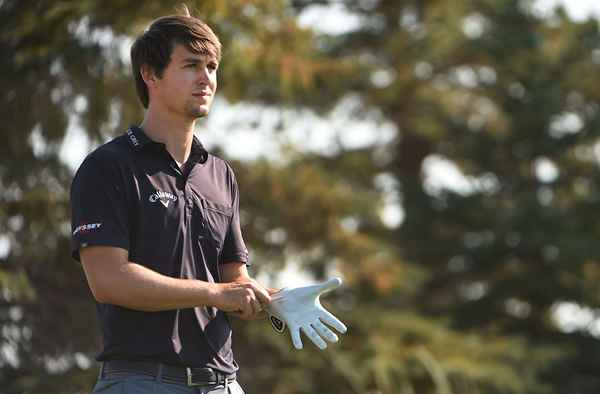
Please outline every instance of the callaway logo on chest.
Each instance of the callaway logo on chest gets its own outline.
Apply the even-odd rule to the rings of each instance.
[[[158,201],[163,205],[167,208],[169,204],[172,200],[173,202],[177,201],[177,196],[169,192],[168,192],[157,190],[149,196],[149,200],[152,204]]]

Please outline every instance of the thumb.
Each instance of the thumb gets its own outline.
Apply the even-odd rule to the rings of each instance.
[[[297,302],[307,297],[312,298],[317,298],[323,293],[330,291],[339,287],[342,282],[341,278],[336,277],[324,282],[306,286],[284,289],[278,293],[272,295],[271,299],[275,302]]]
[[[331,291],[341,286],[342,282],[342,278],[336,277],[316,285],[315,286],[318,294],[320,294]]]

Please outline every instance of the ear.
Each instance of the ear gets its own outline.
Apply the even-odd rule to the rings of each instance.
[[[148,87],[153,86],[156,82],[158,78],[157,77],[153,69],[149,66],[145,64],[140,67],[140,73],[142,78]]]

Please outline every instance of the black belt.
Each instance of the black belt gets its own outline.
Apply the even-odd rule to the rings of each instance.
[[[224,385],[235,380],[236,374],[224,374],[209,368],[189,368],[158,363],[146,361],[135,361],[113,360],[111,361],[103,362],[101,368],[101,376],[122,373],[138,373],[156,377],[161,373],[162,379],[170,382],[186,384],[189,386],[210,385]]]

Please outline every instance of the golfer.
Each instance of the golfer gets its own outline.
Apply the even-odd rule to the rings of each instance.
[[[211,28],[188,13],[157,18],[134,43],[131,50],[132,71],[140,101],[146,109],[143,121],[91,153],[77,171],[71,187],[73,256],[81,262],[91,291],[97,303],[97,311],[103,337],[103,347],[97,358],[100,363],[100,374],[93,393],[244,393],[236,380],[237,365],[232,352],[229,314],[247,320],[259,319],[273,292],[250,278],[247,270],[248,254],[240,229],[238,185],[232,169],[226,162],[206,151],[193,133],[196,120],[208,115],[217,89],[217,76],[221,55],[221,43]]]

